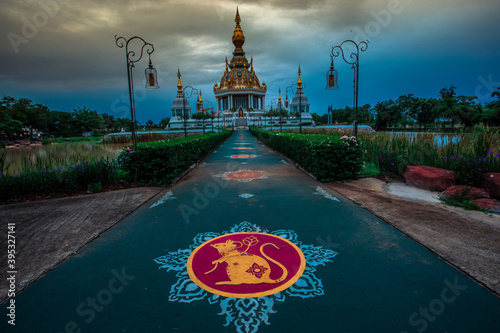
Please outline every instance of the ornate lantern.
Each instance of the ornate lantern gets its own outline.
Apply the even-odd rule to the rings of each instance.
[[[326,89],[332,90],[335,89],[339,89],[338,84],[338,73],[334,68],[333,60],[333,56],[331,56],[331,64],[330,69],[331,70],[327,71],[326,76],[327,82]]]
[[[159,87],[157,80],[157,73],[156,69],[152,66],[151,58],[149,58],[149,66],[145,70],[146,79],[146,83],[145,87],[151,89],[158,89]]]

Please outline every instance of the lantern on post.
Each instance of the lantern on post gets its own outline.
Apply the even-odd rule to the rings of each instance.
[[[338,74],[337,70],[334,69],[333,56],[331,56],[331,64],[330,69],[326,74],[327,82],[326,89],[330,90],[339,89],[338,84]]]
[[[158,89],[159,87],[157,80],[157,71],[153,66],[151,60],[151,55],[149,55],[149,66],[145,70],[146,79],[146,83],[145,87],[151,89]]]

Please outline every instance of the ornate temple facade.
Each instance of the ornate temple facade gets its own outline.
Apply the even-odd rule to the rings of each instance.
[[[245,38],[240,23],[241,19],[237,8],[235,20],[236,24],[232,38],[234,46],[233,56],[229,63],[226,56],[224,72],[219,82],[214,84],[213,91],[217,102],[209,108],[205,108],[203,100],[200,92],[196,102],[196,112],[208,113],[215,119],[210,124],[241,126],[256,125],[265,127],[269,126],[284,125],[297,126],[300,122],[306,126],[314,123],[309,111],[310,104],[303,91],[300,67],[298,80],[295,94],[290,104],[290,116],[280,117],[272,105],[274,101],[279,99],[277,107],[283,110],[280,89],[278,98],[271,101],[271,108],[266,111],[266,98],[267,87],[265,82],[261,83],[254,69],[252,56],[250,63],[246,57],[243,48]],[[183,114],[191,116],[191,108],[188,102],[184,97],[180,71],[178,71],[178,86],[177,96],[171,108],[172,116],[168,128],[175,129],[186,127],[191,128],[197,128],[207,124],[203,121],[192,119],[184,119]],[[297,113],[300,109],[300,118]]]
[[[248,111],[263,111],[265,108],[265,97],[267,90],[265,82],[261,85],[253,66],[253,56],[249,63],[243,49],[245,38],[240,25],[241,20],[238,9],[235,18],[236,26],[233,34],[232,41],[235,47],[232,58],[230,62],[226,61],[225,70],[219,83],[215,83],[213,90],[217,101],[217,111],[235,110],[239,110],[238,117],[246,117]]]

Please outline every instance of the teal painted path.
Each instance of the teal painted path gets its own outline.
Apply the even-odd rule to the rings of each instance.
[[[253,138],[248,131],[235,131],[232,137],[221,146],[159,200],[148,203],[16,297],[17,313],[15,330],[8,324],[5,314],[0,324],[0,332],[330,332],[500,332],[500,299],[382,221],[312,179]],[[277,294],[259,298],[235,299],[215,296],[202,290],[190,281],[185,270],[185,263],[192,250],[206,240],[230,232],[264,232],[278,235],[295,243],[304,253],[307,263],[304,275],[291,287]],[[224,174],[240,170],[263,171],[264,177],[247,181],[229,180]],[[235,154],[254,154],[254,158],[232,159]]]

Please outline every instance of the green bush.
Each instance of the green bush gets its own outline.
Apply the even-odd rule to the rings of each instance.
[[[212,133],[181,138],[156,141],[157,142],[141,143],[137,144],[136,151],[132,150],[132,146],[125,147],[120,153],[118,157],[118,162],[122,169],[126,171],[130,177],[136,177],[137,181],[144,182],[168,183],[178,176],[191,165],[203,157],[220,144],[231,135],[231,131],[224,131],[219,133]]]
[[[353,137],[344,136],[318,135],[311,135],[292,133],[278,133],[256,129],[256,126],[250,126],[251,133],[271,148],[282,153],[293,160],[308,172],[315,176],[320,181],[329,181],[355,178],[361,173],[363,165],[363,155],[360,143]]]
[[[42,139],[42,145],[48,145],[52,144],[52,140],[48,139]]]

